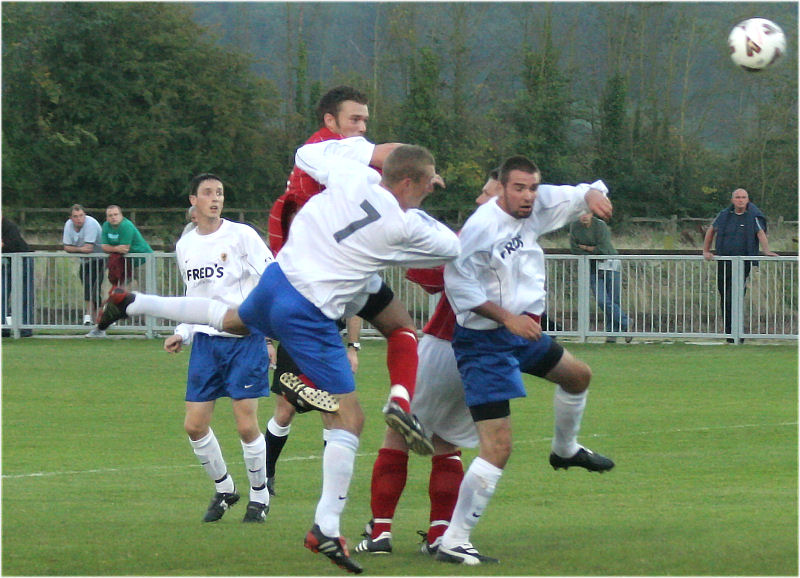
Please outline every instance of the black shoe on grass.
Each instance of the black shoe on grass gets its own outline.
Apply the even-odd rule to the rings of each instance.
[[[590,471],[594,471],[602,473],[612,469],[615,464],[611,459],[591,451],[581,446],[577,453],[569,458],[564,458],[552,452],[550,453],[549,461],[552,467],[556,470],[560,468],[567,469],[571,467],[581,467]]]
[[[387,532],[383,532],[378,538],[374,539],[369,535],[365,534],[365,538],[355,546],[354,553],[390,554],[392,551],[392,542],[391,533]]]
[[[250,501],[247,506],[245,514],[242,521],[244,523],[264,523],[269,511],[269,505],[260,502]]]
[[[210,503],[207,511],[203,519],[203,522],[215,522],[222,518],[227,510],[239,501],[240,495],[234,491],[233,493],[224,493],[216,492]]]
[[[435,557],[437,561],[469,565],[478,565],[488,563],[499,563],[498,559],[482,555],[473,547],[471,543],[466,543],[455,547],[447,548],[441,545],[439,547]]]
[[[330,559],[332,563],[347,571],[355,574],[359,574],[363,572],[363,568],[356,562],[350,558],[345,541],[343,537],[329,537],[324,535],[317,524],[314,524],[307,534],[304,541],[305,547],[316,553],[321,553]]]

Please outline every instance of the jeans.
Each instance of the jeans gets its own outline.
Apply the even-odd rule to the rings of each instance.
[[[629,318],[622,310],[620,306],[621,284],[621,273],[617,271],[598,269],[590,275],[590,285],[598,305],[603,309],[604,317],[604,328],[606,332],[615,331],[627,331],[629,327]]]

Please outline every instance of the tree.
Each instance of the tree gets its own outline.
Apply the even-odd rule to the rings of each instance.
[[[543,35],[543,45],[538,52],[529,46],[522,54],[522,77],[523,88],[511,103],[508,123],[512,131],[512,154],[519,153],[531,157],[542,169],[548,182],[561,182],[567,179],[567,158],[570,148],[567,137],[568,121],[571,117],[571,96],[568,80],[559,68],[558,53],[553,43],[551,14],[548,8],[543,24],[536,29]],[[524,31],[534,28],[527,18]],[[504,157],[510,151],[503,151]]]
[[[748,190],[751,200],[769,214],[796,215],[798,198],[797,99],[797,78],[793,75],[778,78],[774,76],[759,82],[758,88],[763,91],[768,81],[773,90],[769,101],[759,106],[757,116],[746,130],[746,137],[734,155],[733,171],[726,191],[722,191],[721,201],[729,201],[730,191],[741,186]]]
[[[168,3],[22,3],[3,6],[3,158],[5,203],[44,206],[65,206],[77,201],[91,206],[115,203],[127,206],[186,204],[187,184],[192,174],[212,170],[228,181],[230,194],[238,202],[258,199],[265,188],[281,189],[286,170],[280,168],[282,159],[269,145],[283,139],[269,126],[278,107],[274,87],[252,75],[248,58],[219,48],[209,31],[193,23],[189,7]]]

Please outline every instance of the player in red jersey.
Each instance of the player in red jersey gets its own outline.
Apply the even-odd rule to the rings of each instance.
[[[430,294],[443,293],[433,314],[423,329],[423,336],[418,345],[419,361],[416,392],[411,404],[411,409],[432,437],[434,452],[429,482],[430,512],[430,525],[421,545],[421,552],[431,555],[436,553],[441,536],[447,528],[458,497],[459,487],[464,474],[459,447],[477,447],[479,440],[475,426],[465,402],[464,392],[451,343],[456,319],[448,300],[444,294],[443,266],[431,269],[408,269],[406,278],[419,285]],[[373,517],[367,525],[364,538],[353,550],[357,553],[390,553],[392,549],[392,519],[406,482],[409,450],[402,437],[388,427],[373,468],[371,487],[371,508]],[[496,170],[492,170],[476,202],[481,205],[501,191]]]
[[[394,298],[390,288],[384,284],[370,301],[371,308],[387,313],[381,317],[388,322],[376,327],[388,340],[387,362],[392,386],[390,398],[391,411],[405,413],[410,421],[410,400],[414,393],[417,359],[417,340],[413,321],[403,306]],[[321,96],[316,112],[320,127],[305,143],[309,144],[365,135],[369,116],[367,96],[350,86],[337,86]],[[269,246],[276,255],[287,241],[292,220],[309,199],[326,188],[296,165],[288,178],[286,191],[275,202],[270,212],[268,227]],[[268,422],[265,435],[267,442],[267,474],[270,493],[274,494],[276,464],[288,437],[297,408],[278,394],[273,417]],[[293,383],[298,387],[313,385],[299,370],[294,362],[280,346],[271,389],[279,394],[283,391],[280,386]],[[347,321],[347,355],[354,373],[357,369],[361,319],[354,316]],[[396,144],[376,145],[371,165],[380,171],[386,157]],[[426,446],[430,445],[420,431],[418,443]]]

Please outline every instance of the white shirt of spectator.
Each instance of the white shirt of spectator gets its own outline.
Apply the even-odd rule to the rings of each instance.
[[[93,252],[98,253],[103,253],[101,246],[102,227],[96,219],[86,214],[84,224],[79,231],[76,231],[73,223],[71,219],[67,219],[64,226],[62,242],[63,245],[81,247],[86,244],[90,243],[94,245]]]

